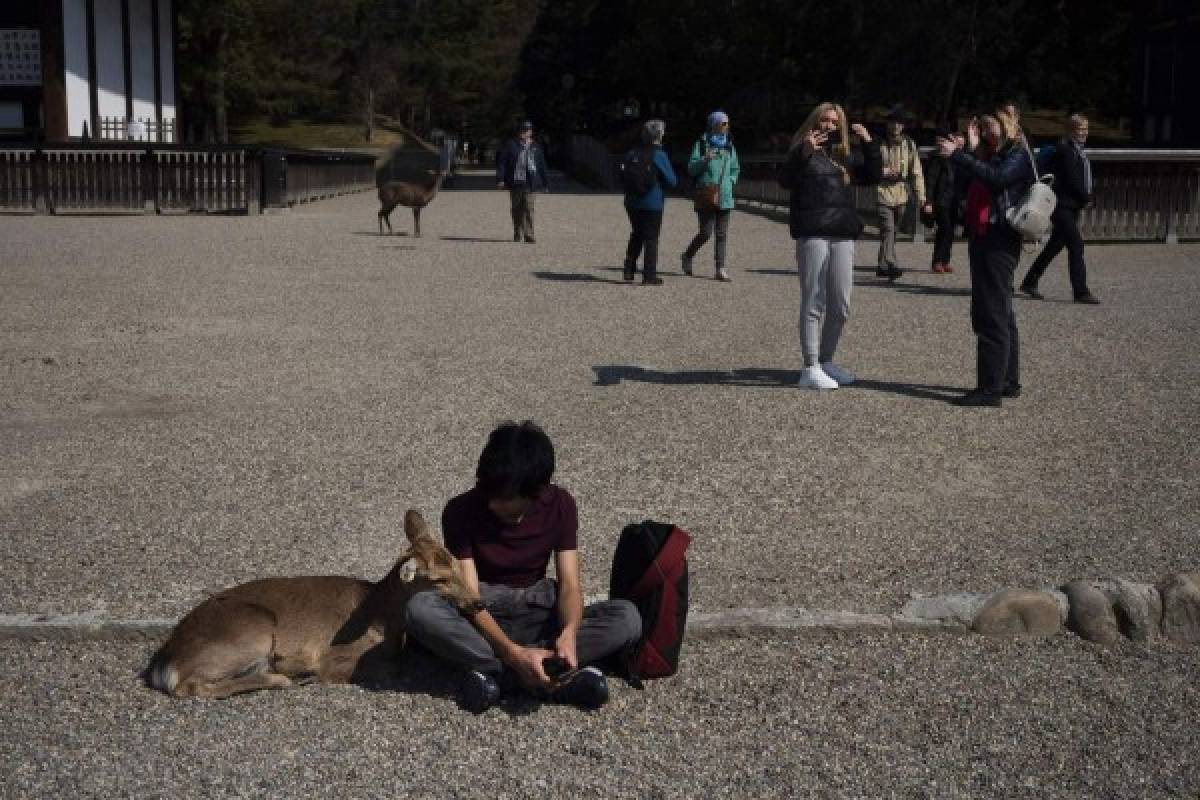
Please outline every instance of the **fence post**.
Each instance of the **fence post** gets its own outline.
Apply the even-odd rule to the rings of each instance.
[[[152,147],[147,147],[143,152],[145,160],[142,166],[143,214],[158,213],[157,200],[157,175],[155,154]]]

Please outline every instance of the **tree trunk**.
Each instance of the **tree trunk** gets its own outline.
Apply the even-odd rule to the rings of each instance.
[[[951,67],[946,94],[938,116],[942,122],[952,127],[955,123],[954,112],[956,107],[955,100],[958,79],[969,54],[973,61],[976,48],[975,30],[978,6],[978,0],[974,0],[971,4],[967,28],[962,41],[962,46],[957,50]]]

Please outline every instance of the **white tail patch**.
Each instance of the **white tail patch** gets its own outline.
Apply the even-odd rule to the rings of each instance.
[[[400,571],[400,578],[402,582],[407,583],[412,582],[417,575],[418,567],[415,559],[409,559],[402,564]]]
[[[179,677],[178,672],[173,664],[169,663],[160,662],[155,664],[151,672],[150,681],[152,687],[168,693],[173,693],[179,681]]]

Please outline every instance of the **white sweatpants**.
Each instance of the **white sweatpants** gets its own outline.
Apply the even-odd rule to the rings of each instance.
[[[798,326],[805,367],[833,360],[845,321],[849,318],[855,244],[853,240],[810,237],[796,240],[796,255],[801,287],[801,305]]]

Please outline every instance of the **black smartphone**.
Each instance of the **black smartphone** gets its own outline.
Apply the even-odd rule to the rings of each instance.
[[[824,146],[829,147],[835,146],[841,143],[841,132],[837,129],[827,132],[827,138],[825,141]]]

